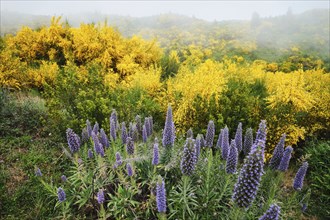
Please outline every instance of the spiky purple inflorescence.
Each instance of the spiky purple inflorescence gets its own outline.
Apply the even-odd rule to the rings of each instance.
[[[92,131],[97,135],[99,132],[99,125],[97,121],[94,125],[93,130]]]
[[[110,117],[110,123],[112,119],[115,123],[115,128],[117,128],[117,124],[118,118],[117,117],[117,113],[115,109],[113,109]]]
[[[67,181],[67,177],[64,175],[62,175],[61,178],[62,182],[66,182]]]
[[[228,157],[227,156],[226,167],[226,172],[232,174],[236,172],[238,157],[238,151],[236,147],[236,141],[232,139],[231,144]]]
[[[159,139],[155,138],[155,142],[153,148],[153,154],[152,165],[158,165],[159,163],[159,153],[158,140]]]
[[[42,176],[42,172],[41,172],[40,168],[37,168],[35,171],[35,175],[38,176]]]
[[[223,129],[220,130],[220,131],[216,145],[217,150],[218,149],[221,149],[222,141]]]
[[[264,158],[263,154],[262,143],[258,142],[258,146],[252,148],[250,153],[245,160],[239,176],[237,181],[234,187],[232,198],[235,203],[240,207],[247,208],[251,205],[255,198],[260,184],[261,177],[263,174],[263,168],[264,164],[263,159]]]
[[[116,152],[115,157],[116,155],[116,164],[120,166],[122,164],[122,160],[121,156],[119,152]]]
[[[88,133],[86,128],[84,128],[82,129],[81,138],[82,136],[81,141],[82,143],[86,143],[88,141],[89,137]]]
[[[88,154],[87,155],[90,160],[93,156],[93,152],[92,149],[88,149]]]
[[[97,200],[99,204],[103,204],[105,200],[104,195],[104,191],[101,189],[100,189],[97,194]]]
[[[58,199],[60,203],[66,200],[66,195],[64,191],[60,186],[57,191]]]
[[[223,133],[222,139],[222,143],[221,147],[222,153],[222,157],[225,161],[227,159],[229,152],[229,130],[227,126],[225,126],[225,128],[223,130],[222,135]]]
[[[186,141],[183,152],[183,154],[180,166],[181,171],[183,175],[187,175],[190,176],[194,172],[197,161],[196,150],[194,140],[190,138],[189,137]]]
[[[149,117],[150,131],[150,136],[153,132],[153,117],[151,116]]]
[[[122,122],[121,134],[122,144],[126,144],[127,136],[128,138],[127,132],[126,123],[124,122]]]
[[[132,155],[134,154],[134,140],[133,142],[132,138],[128,137],[126,141],[126,148],[127,154]]]
[[[110,116],[111,121],[110,122],[110,137],[112,141],[115,141],[116,139],[116,123]]]
[[[294,189],[300,191],[302,189],[303,185],[304,178],[308,168],[308,162],[304,162],[297,172],[294,180],[293,187]]]
[[[203,134],[201,134],[199,135],[200,139],[200,147],[202,148],[206,146],[206,144]]]
[[[286,134],[283,134],[279,142],[274,150],[272,157],[269,163],[269,167],[271,167],[273,169],[277,169],[280,163],[281,159],[283,155],[285,143]]]
[[[160,176],[159,179],[157,183],[156,190],[156,198],[157,208],[159,213],[166,213],[166,198],[165,183],[164,181]]]
[[[94,149],[97,154],[98,154],[102,157],[104,157],[104,150],[102,145],[99,141],[99,140],[97,136],[94,132],[93,130],[92,134],[92,138],[94,143]]]
[[[71,153],[74,153],[78,151],[80,147],[80,139],[78,135],[74,133],[72,129],[68,128],[66,131],[67,139],[68,143]]]
[[[87,119],[86,122],[86,128],[88,133],[88,137],[91,137],[92,131],[92,129],[90,121]]]
[[[278,167],[278,170],[283,171],[283,172],[287,170],[288,168],[291,157],[291,152],[292,154],[293,148],[290,146],[288,146],[284,151],[280,163]]]
[[[253,132],[252,128],[248,128],[246,131],[244,139],[244,145],[243,149],[244,155],[248,155],[250,153],[253,143]]]
[[[278,205],[274,204],[272,204],[268,210],[264,213],[265,214],[258,219],[260,220],[278,220],[280,215],[280,207]]]
[[[147,141],[147,136],[148,138],[147,130],[145,125],[143,125],[142,134],[142,140],[145,144]]]
[[[193,138],[193,131],[191,127],[187,132],[186,136],[188,137],[186,138]]]
[[[150,126],[149,117],[145,117],[144,125],[146,129],[147,138],[148,137],[151,135],[151,130]]]
[[[103,128],[101,128],[100,133],[100,142],[103,146],[108,148],[110,146],[108,138]]]
[[[163,136],[162,143],[164,147],[171,147],[174,145],[175,135],[175,128],[172,115],[172,109],[170,105],[168,107],[166,118],[166,120],[163,132]]]
[[[238,153],[242,151],[242,123],[239,123],[236,131],[235,138],[235,142]]]
[[[132,136],[131,136],[133,140],[134,141],[138,141],[139,133],[138,129],[135,123],[134,125],[133,123],[132,128]]]
[[[142,132],[142,125],[141,118],[138,114],[135,118],[136,126],[138,130],[138,133]]]
[[[199,135],[198,135],[195,141],[195,145],[196,151],[197,161],[200,154],[201,144],[201,140]]]
[[[215,126],[213,121],[211,119],[208,124],[208,126],[206,135],[205,139],[207,148],[208,147],[212,147],[213,145],[214,138],[215,132]]]
[[[262,146],[264,150],[265,146],[266,140],[267,131],[266,120],[261,120],[261,122],[260,122],[258,130],[256,135],[255,144],[259,142],[260,141],[262,141],[263,145]]]
[[[132,167],[130,163],[127,163],[126,166],[127,171],[127,175],[130,177],[133,176],[133,171]]]

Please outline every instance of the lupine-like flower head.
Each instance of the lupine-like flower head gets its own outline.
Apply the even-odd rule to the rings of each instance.
[[[64,175],[62,175],[61,178],[62,182],[66,182],[67,181],[67,177]]]
[[[80,139],[78,135],[74,133],[72,129],[68,128],[66,131],[67,139],[68,143],[71,153],[74,153],[78,151],[80,147]]]
[[[308,162],[304,162],[297,172],[294,180],[293,187],[294,189],[300,191],[302,189],[303,185],[304,178],[307,171],[308,166]]]
[[[265,212],[263,216],[258,219],[260,220],[278,220],[280,215],[280,207],[278,205],[274,204],[272,204],[269,209]]]
[[[174,145],[175,135],[175,130],[172,113],[172,109],[170,105],[168,107],[167,113],[166,120],[163,132],[163,138],[162,142],[164,147],[171,147]]]
[[[144,123],[144,127],[145,125],[147,137],[149,137],[151,134],[151,129],[149,119],[149,117],[146,117]]]
[[[191,127],[187,132],[187,138],[193,138],[193,131]]]
[[[198,160],[199,154],[200,156],[201,142],[200,135],[197,135],[197,137],[195,141],[196,155]]]
[[[199,135],[200,139],[200,147],[203,148],[207,145],[206,144],[203,134],[201,134]]]
[[[196,150],[194,140],[190,138],[189,137],[186,141],[183,152],[183,154],[180,166],[182,174],[190,176],[194,172],[197,161]]]
[[[150,136],[153,132],[153,117],[151,116],[149,117],[150,131]]]
[[[158,140],[159,139],[155,138],[155,142],[153,148],[153,155],[152,164],[154,165],[158,165],[159,163],[159,153]]]
[[[206,137],[205,142],[206,140],[206,146],[208,147],[212,147],[213,145],[214,138],[215,132],[215,126],[213,121],[211,120],[210,119],[207,130]]]
[[[143,125],[142,135],[142,139],[145,144],[147,141],[148,134],[147,133],[147,129],[145,125]]]
[[[81,136],[82,138],[81,139],[82,143],[86,143],[89,139],[89,136],[86,128],[83,128],[82,131]]]
[[[288,168],[291,157],[291,152],[292,154],[293,148],[290,146],[288,146],[284,151],[280,163],[278,167],[278,170],[283,171],[283,172],[287,170]]]
[[[263,174],[263,168],[264,164],[263,160],[264,156],[263,154],[262,143],[258,143],[258,146],[252,147],[250,154],[246,158],[237,181],[234,187],[232,198],[235,203],[240,207],[247,208],[251,205],[255,198],[260,184],[261,177]]]
[[[136,124],[133,124],[132,127],[132,136],[131,136],[133,140],[134,141],[138,141],[139,133],[139,131]]]
[[[273,169],[277,169],[279,165],[283,155],[285,142],[286,134],[283,134],[279,142],[275,148],[271,159],[269,163],[269,166]]]
[[[58,199],[60,203],[66,200],[66,195],[64,191],[60,186],[57,191]]]
[[[92,149],[88,149],[88,155],[87,155],[90,160],[93,156],[93,152]]]
[[[239,123],[237,128],[235,136],[235,140],[236,146],[238,153],[241,152],[242,148],[242,123]]]
[[[166,198],[165,183],[163,179],[159,176],[156,188],[156,198],[157,208],[159,213],[166,213]]]
[[[116,156],[115,154],[116,158],[116,164],[120,166],[122,164],[122,160],[121,156],[119,152],[116,152]]]
[[[138,114],[135,118],[136,126],[138,130],[138,133],[142,132],[142,125],[141,118]]]
[[[104,191],[101,189],[100,189],[97,194],[97,200],[99,204],[103,204],[105,200],[104,195]]]
[[[248,155],[250,153],[253,143],[253,132],[252,128],[248,128],[246,131],[244,139],[244,145],[243,149],[244,155]]]
[[[35,172],[35,175],[38,176],[42,176],[42,172],[41,172],[40,168],[37,168]]]
[[[133,155],[134,153],[134,149],[135,151],[134,146],[134,140],[133,142],[132,138],[128,137],[126,143],[126,150],[129,155]]]
[[[132,167],[130,163],[127,163],[126,166],[127,171],[127,175],[130,177],[133,176],[133,171]]]
[[[259,123],[259,128],[256,135],[255,144],[259,142],[260,143],[259,141],[262,141],[263,145],[263,150],[265,147],[266,139],[267,131],[266,120],[262,120],[260,124]]]
[[[218,149],[221,149],[222,141],[223,129],[220,130],[220,131],[216,145],[217,150]]]
[[[232,174],[236,172],[238,157],[238,151],[235,145],[236,145],[236,140],[232,140],[231,143],[231,144],[228,157],[227,156],[226,167],[226,172]]]
[[[86,128],[88,133],[88,137],[91,137],[92,131],[92,129],[90,121],[87,119],[86,122]]]
[[[110,136],[113,141],[117,140],[116,139],[116,123],[113,119],[112,120],[110,116],[111,121],[110,122]]]
[[[93,132],[97,135],[99,132],[99,125],[97,121],[94,125],[93,130]]]
[[[126,144],[127,137],[128,137],[127,133],[126,124],[125,122],[122,122],[121,137],[123,145],[124,144]]]
[[[103,128],[101,128],[100,133],[100,142],[102,145],[103,146],[108,148],[110,146],[108,138]]]
[[[114,125],[116,125],[113,127],[117,128],[117,124],[118,118],[117,117],[117,113],[115,109],[113,109],[110,117],[110,123],[112,119],[114,121]]]
[[[94,132],[93,130],[92,134],[92,138],[94,143],[94,149],[97,154],[98,154],[102,157],[104,157],[104,150],[102,145],[99,141],[99,140],[97,136]]]
[[[223,130],[222,135],[223,133],[222,139],[222,143],[221,147],[222,153],[222,157],[224,160],[228,160],[227,159],[229,152],[229,130],[227,126],[225,126],[225,128]]]

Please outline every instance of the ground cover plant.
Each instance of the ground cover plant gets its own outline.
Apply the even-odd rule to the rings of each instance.
[[[308,162],[304,161],[295,176],[288,177],[287,171],[290,164],[292,150],[290,146],[285,147],[285,135],[279,140],[270,162],[265,161],[265,151],[267,136],[267,127],[265,119],[260,122],[256,135],[251,134],[251,129],[247,129],[247,134],[244,140],[242,124],[238,125],[235,136],[229,136],[228,128],[218,129],[219,137],[215,138],[217,130],[214,125],[213,121],[209,121],[206,134],[194,134],[191,129],[183,136],[177,136],[172,114],[172,109],[169,105],[167,113],[163,132],[158,132],[154,130],[152,117],[146,117],[143,123],[138,116],[131,122],[120,122],[114,109],[109,119],[111,127],[107,132],[95,122],[94,127],[88,119],[81,135],[69,128],[66,131],[68,146],[63,149],[66,154],[71,160],[71,164],[62,174],[61,178],[53,182],[42,175],[42,170],[36,168],[36,174],[46,190],[53,200],[57,201],[55,207],[59,218],[140,219],[249,219],[295,219],[301,216],[308,201],[308,191],[304,184],[304,179],[308,166]]]

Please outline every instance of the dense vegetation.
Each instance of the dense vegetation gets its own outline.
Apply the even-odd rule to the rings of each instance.
[[[288,14],[282,17],[263,19],[255,15],[251,22],[207,23],[197,19],[180,18],[176,28],[172,24],[171,17],[161,16],[163,26],[144,22],[153,27],[149,33],[143,28],[135,32],[144,38],[123,31],[127,37],[105,23],[93,24],[82,24],[78,27],[73,27],[59,18],[52,18],[50,25],[34,29],[23,27],[16,34],[2,36],[0,44],[0,84],[1,88],[0,155],[0,204],[1,215],[11,218],[45,218],[66,215],[94,218],[104,214],[116,218],[140,216],[153,219],[157,214],[154,189],[159,174],[164,178],[168,200],[167,218],[213,218],[204,214],[226,218],[241,216],[251,219],[261,216],[273,202],[281,206],[281,216],[286,219],[302,217],[301,207],[311,196],[310,207],[304,215],[316,215],[322,218],[329,216],[327,209],[321,206],[329,203],[329,191],[328,187],[329,177],[326,171],[330,162],[324,157],[329,151],[329,142],[330,118],[329,35],[329,27],[323,13],[310,11],[302,15]],[[221,128],[228,127],[230,139],[235,137],[237,125],[242,122],[244,131],[250,127],[256,132],[262,119],[267,120],[267,140],[265,150],[265,171],[256,200],[248,211],[243,214],[239,208],[227,210],[234,206],[230,198],[237,176],[243,164],[243,152],[240,156],[237,174],[225,174],[226,161],[220,158],[221,150],[215,147]],[[86,125],[87,118],[109,134],[111,125],[110,116],[113,109],[117,110],[118,121],[126,123],[127,129],[138,114],[143,119],[152,115],[154,132],[144,143],[140,138],[135,143],[137,150],[133,156],[126,155],[125,145],[119,140],[111,142],[111,147],[106,149],[105,158],[98,156],[88,161],[87,150],[95,144],[95,140],[85,140],[79,152],[70,156],[65,139],[67,127],[79,134]],[[209,120],[213,121],[216,131],[212,148],[202,148],[194,174],[188,178],[182,175],[179,166],[184,146],[189,144],[185,137],[186,131],[191,128],[195,134],[206,134]],[[151,166],[154,137],[161,141],[166,112],[169,102],[172,107],[177,139],[170,153],[159,143],[159,149],[163,159],[158,166]],[[287,135],[284,143],[293,147],[292,155],[295,159],[287,172],[269,170],[267,165],[283,133]],[[304,159],[309,162],[307,187],[301,192],[294,193],[292,182],[295,174]],[[60,184],[66,191],[68,199],[65,203],[56,202],[57,188]],[[106,191],[104,209],[98,204],[95,196],[100,188]],[[124,156],[124,166],[114,170],[116,151]],[[126,161],[132,164],[135,178],[125,176]],[[308,24],[306,17],[311,16],[323,27],[319,29],[314,23]],[[24,204],[28,197],[35,206],[33,210]],[[60,177],[63,173],[68,176],[68,182],[61,183]],[[40,168],[43,177],[35,177],[34,170]],[[318,204],[312,199],[317,196],[323,200],[322,204]],[[283,33],[283,38],[276,38],[277,33]],[[168,32],[161,28],[168,24]],[[156,35],[158,40],[147,40]],[[270,48],[268,40],[275,42]],[[311,38],[306,42],[302,36]],[[94,178],[95,184],[89,185]],[[78,157],[84,162],[78,163]],[[50,192],[54,197],[48,198]]]

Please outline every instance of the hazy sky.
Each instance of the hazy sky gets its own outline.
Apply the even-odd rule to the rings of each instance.
[[[127,15],[134,17],[148,16],[171,12],[195,17],[211,21],[216,20],[245,19],[250,19],[253,12],[259,13],[262,17],[282,15],[286,13],[290,6],[293,13],[300,13],[307,10],[315,8],[329,8],[330,0],[318,1],[309,1],[305,0],[295,1],[212,1],[127,1],[59,1],[61,0],[53,1],[48,0],[30,1],[25,0],[19,1],[0,0],[1,4],[1,10],[15,11],[39,15],[62,15],[75,14],[81,12],[98,12],[106,14]]]

